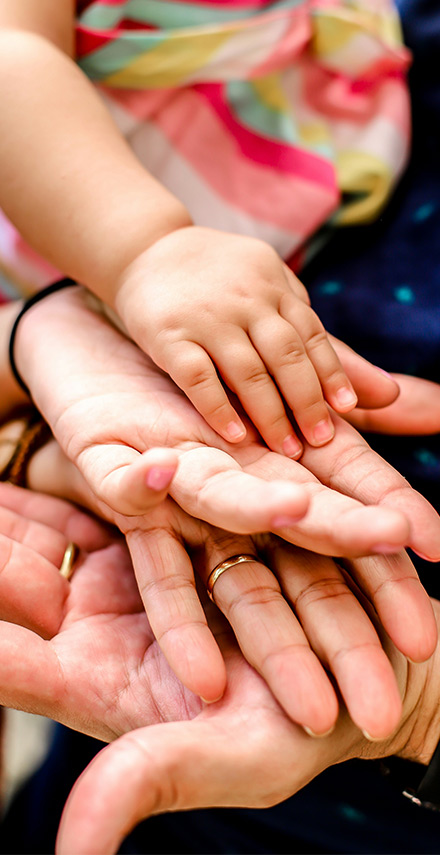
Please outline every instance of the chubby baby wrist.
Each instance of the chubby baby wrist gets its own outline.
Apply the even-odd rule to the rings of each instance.
[[[173,235],[193,228],[194,224],[187,209],[178,202],[173,211],[169,210],[164,218],[159,216],[154,229],[141,240],[131,251],[126,253],[125,257],[117,268],[111,285],[99,294],[96,288],[91,289],[123,320],[123,308],[126,290],[126,284],[131,272],[139,263],[141,259],[146,259],[163,242]]]

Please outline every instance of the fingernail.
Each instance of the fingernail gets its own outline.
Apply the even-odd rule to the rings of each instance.
[[[299,442],[293,435],[289,435],[283,442],[282,446],[285,455],[289,457],[296,457],[301,455],[303,450],[302,446]]]
[[[396,383],[396,381],[389,372],[378,366],[374,366],[375,368],[389,379],[394,383]]]
[[[362,730],[362,732],[365,738],[370,742],[374,743],[381,742],[383,741],[385,737],[374,737],[369,734],[367,730]]]
[[[216,703],[222,699],[223,695],[222,693],[219,697],[213,700],[208,700],[200,696],[201,700],[207,705],[211,705]]]
[[[395,554],[399,552],[402,547],[385,543],[378,543],[380,544],[375,544],[371,547],[371,551],[375,553],[386,554]]]
[[[316,442],[320,443],[324,443],[328,441],[333,437],[334,433],[334,428],[332,423],[327,420],[320,420],[315,426],[313,432],[313,436]]]
[[[146,483],[148,487],[158,492],[163,490],[171,483],[175,470],[161,467],[153,466],[148,472],[146,478]]]
[[[326,732],[320,733],[316,733],[311,729],[307,726],[303,725],[302,727],[307,734],[308,735],[313,738],[324,738],[328,736],[334,731],[335,727],[335,725],[331,726]]]
[[[296,524],[299,520],[303,519],[303,515],[296,517],[285,515],[280,515],[272,518],[271,526],[278,529],[290,527]]]
[[[351,389],[347,387],[341,387],[337,392],[335,397],[338,403],[341,407],[354,407],[357,402],[357,397]]]
[[[243,438],[246,433],[245,427],[236,422],[231,422],[227,425],[226,432],[230,438],[234,440]]]

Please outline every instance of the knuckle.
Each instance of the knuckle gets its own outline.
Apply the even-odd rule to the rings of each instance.
[[[197,356],[193,356],[180,359],[178,368],[175,374],[178,381],[187,388],[194,391],[202,390],[211,385],[213,381],[213,369],[204,359]]]
[[[327,577],[318,580],[307,585],[296,597],[294,603],[299,612],[304,609],[319,602],[337,598],[352,598],[352,594],[343,580],[332,577]]]
[[[290,341],[282,344],[278,351],[278,363],[280,367],[288,367],[292,365],[297,365],[305,360],[307,357],[305,350],[299,341]]]
[[[277,605],[281,602],[282,598],[281,592],[277,582],[274,577],[273,581],[269,580],[265,583],[243,590],[231,595],[228,603],[223,604],[227,607],[227,616],[233,620],[239,620],[242,613],[249,615],[249,610],[258,609],[261,605],[267,607],[274,604]]]
[[[194,580],[179,573],[174,573],[176,574],[163,576],[159,578],[145,580],[138,585],[141,596],[149,601],[157,597],[171,597],[179,600],[189,594],[190,596],[194,591]]]
[[[307,348],[310,350],[316,350],[324,346],[329,346],[327,334],[324,328],[319,329],[314,329],[306,339]]]
[[[243,366],[242,371],[237,375],[241,378],[239,382],[254,385],[252,386],[264,387],[272,382],[264,365],[248,364],[250,365]]]

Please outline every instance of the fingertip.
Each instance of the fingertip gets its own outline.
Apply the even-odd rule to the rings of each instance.
[[[223,431],[217,429],[220,434],[228,441],[234,443],[240,442],[245,438],[246,434],[246,429],[242,422],[238,420],[236,420],[228,423],[225,430]]]
[[[313,738],[324,738],[330,735],[334,732],[335,728],[335,724],[333,724],[327,731],[318,733],[313,731],[312,729],[305,725],[303,725],[303,729],[307,735]]]
[[[282,444],[282,449],[284,454],[288,457],[294,459],[298,459],[302,454],[304,449],[302,445],[295,435],[291,434],[285,438]]]
[[[153,466],[147,471],[146,478],[146,486],[156,492],[161,492],[169,487],[176,471],[176,467],[171,468],[169,467]]]
[[[335,428],[330,418],[322,419],[316,423],[312,429],[310,437],[307,436],[308,441],[315,447],[320,447],[326,444],[332,440],[335,434]]]
[[[337,390],[330,403],[337,412],[342,413],[348,413],[356,407],[358,402],[358,398],[353,389],[348,386],[344,386]]]
[[[310,503],[310,497],[300,485],[288,484],[284,482],[272,482],[271,486],[276,489],[278,486],[278,493],[275,500],[272,505],[272,513],[270,519],[269,526],[271,530],[289,528],[294,526],[304,518],[308,511]]]
[[[374,648],[360,648],[345,665],[347,669],[343,677],[338,680],[348,711],[353,722],[362,732],[368,732],[370,741],[379,741],[390,737],[394,732],[400,721],[402,713],[402,701],[393,669],[387,656],[380,647]]]
[[[222,698],[226,689],[227,677],[225,662],[212,633],[206,625],[200,626],[194,624],[181,630],[171,650],[165,646],[162,648],[171,666],[186,688],[202,699],[206,704],[213,704]]]

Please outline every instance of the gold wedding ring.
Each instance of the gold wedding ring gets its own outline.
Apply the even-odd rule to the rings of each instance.
[[[234,555],[218,564],[211,572],[207,581],[207,592],[211,600],[214,602],[213,590],[215,584],[223,573],[235,566],[243,563],[254,562],[258,562],[259,560],[257,556],[249,554],[237,554],[239,555]]]
[[[61,576],[63,576],[68,582],[72,577],[75,569],[74,565],[79,553],[79,547],[74,542],[70,542],[67,546],[63,557],[59,572]]]

